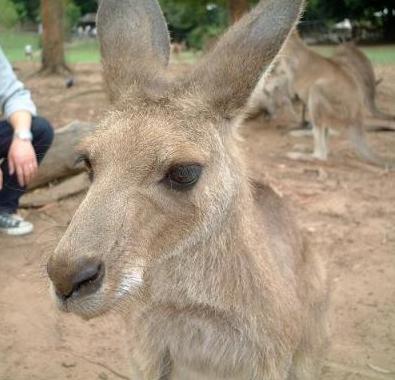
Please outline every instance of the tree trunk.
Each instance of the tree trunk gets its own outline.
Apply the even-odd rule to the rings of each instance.
[[[83,138],[89,135],[95,130],[95,126],[91,124],[76,122],[74,122],[63,128],[56,130],[54,142],[51,148],[40,166],[39,171],[37,176],[29,186],[29,189],[33,189],[47,184],[50,182],[71,176],[80,173],[83,169],[82,165],[76,166],[75,164],[77,157],[76,148]]]
[[[27,193],[23,195],[20,201],[20,207],[25,208],[36,208],[44,206],[81,193],[88,189],[90,184],[90,181],[87,173],[82,173],[66,179],[60,183],[53,186],[41,188]]]
[[[229,0],[228,3],[231,23],[234,23],[238,21],[249,9],[249,1],[247,0]]]
[[[64,8],[63,0],[41,0],[41,11],[43,28],[42,41],[42,71],[49,74],[61,74],[69,70],[65,64],[64,45]]]

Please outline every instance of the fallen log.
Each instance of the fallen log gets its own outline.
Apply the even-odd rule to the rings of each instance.
[[[82,173],[70,178],[69,178],[54,186],[46,187],[34,190],[25,194],[20,200],[20,207],[25,208],[36,208],[44,206],[48,204],[54,203],[66,198],[83,192],[89,188],[90,182],[87,173]]]
[[[77,157],[75,150],[81,140],[92,133],[95,129],[95,125],[76,121],[60,129],[56,130],[54,142],[47,155],[40,166],[38,174],[34,181],[29,185],[29,189],[33,189],[47,184],[53,181],[74,175],[80,173],[83,169],[82,165],[75,165]]]

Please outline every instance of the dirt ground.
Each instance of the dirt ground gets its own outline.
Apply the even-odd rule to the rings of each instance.
[[[326,358],[322,380],[395,379],[395,173],[389,173],[361,162],[354,154],[348,142],[342,137],[332,138],[332,154],[329,163],[290,161],[285,154],[295,148],[311,147],[312,142],[309,138],[295,139],[286,133],[286,123],[279,120],[269,124],[260,119],[245,127],[243,132],[251,169],[257,179],[269,178],[276,188],[289,198],[295,209],[300,223],[309,237],[313,249],[319,250],[326,261],[331,280],[331,303],[330,316],[332,335],[330,348]],[[56,312],[50,301],[45,274],[45,258],[52,250],[82,198],[78,196],[41,209],[24,212],[35,224],[36,230],[33,235],[23,238],[0,237],[0,380],[128,379],[128,365],[122,324],[116,314],[88,322]],[[99,65],[79,65],[74,67],[76,74],[74,87],[66,89],[62,79],[28,77],[32,70],[29,64],[19,64],[19,75],[26,80],[43,115],[48,117],[58,128],[76,119],[97,122],[107,104],[102,89]],[[395,113],[395,66],[377,66],[378,76],[385,79],[379,88],[379,103],[382,109]],[[384,153],[395,155],[395,133],[369,133],[369,140],[374,147]],[[184,70],[185,66],[177,65],[174,70]]]

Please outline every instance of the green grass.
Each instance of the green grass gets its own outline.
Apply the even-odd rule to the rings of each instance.
[[[11,62],[22,61],[26,60],[24,50],[25,46],[29,44],[32,45],[35,52],[34,59],[38,61],[40,58],[39,52],[40,48],[39,43],[39,36],[34,33],[28,33],[5,31],[7,32],[0,31],[0,45]],[[80,41],[70,43],[66,43],[65,48],[66,59],[67,63],[82,63],[86,62],[91,63],[100,62],[100,58],[99,47],[97,41],[92,39]]]
[[[395,45],[378,45],[374,46],[362,47],[362,49],[367,56],[371,59],[374,64],[395,64]],[[327,56],[331,56],[335,48],[334,46],[317,46],[313,49],[321,54]]]
[[[80,41],[69,44],[66,45],[66,61],[73,64],[76,63],[96,63],[100,62],[100,55],[98,42],[95,40],[88,40],[84,41]]]
[[[20,32],[6,31],[0,31],[0,45],[11,62],[27,60],[24,54],[24,48],[26,44],[31,44],[36,52],[39,50],[39,38],[37,34]],[[66,44],[66,61],[71,64],[78,63],[96,63],[100,62],[100,55],[97,41],[93,40],[84,40]],[[376,46],[363,47],[362,49],[375,64],[395,64],[395,45],[380,45]],[[178,60],[182,62],[194,62],[199,55],[191,52],[185,52],[180,55]],[[321,54],[328,56],[332,54],[334,46],[319,46],[314,48]],[[35,54],[35,60],[39,60],[39,54]]]
[[[178,63],[182,63],[193,64],[197,62],[202,55],[202,52],[189,50],[190,51],[185,51],[181,52],[178,56],[173,56],[173,61]]]
[[[9,31],[4,31],[0,30],[0,45],[8,58],[12,62],[25,60],[26,59],[24,51],[24,47],[29,44],[33,46],[34,51],[37,51],[39,48],[39,39],[37,35],[38,34],[30,33],[15,32]]]

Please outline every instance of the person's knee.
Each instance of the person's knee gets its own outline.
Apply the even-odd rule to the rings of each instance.
[[[45,119],[41,117],[34,117],[32,121],[32,125],[33,143],[38,142],[42,148],[45,146],[48,150],[53,141],[54,137],[54,132],[53,128],[49,122]]]

